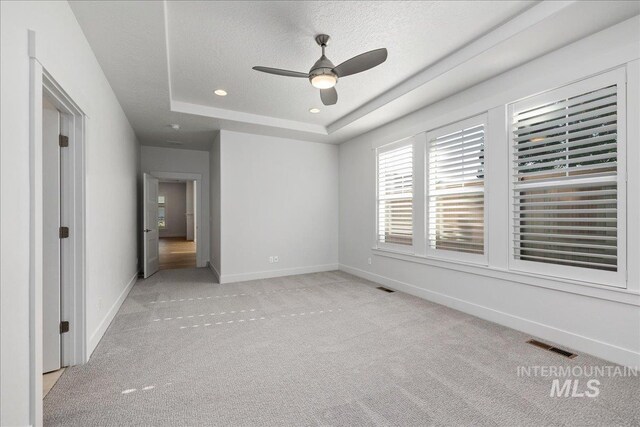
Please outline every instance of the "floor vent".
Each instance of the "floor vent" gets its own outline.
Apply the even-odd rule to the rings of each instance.
[[[376,289],[380,290],[390,293],[392,293],[396,291],[385,287],[379,286],[381,287],[377,287]]]
[[[552,346],[543,342],[531,339],[526,342],[530,344],[536,346],[545,350],[550,351],[568,358],[572,359],[578,356],[577,355],[568,351]]]

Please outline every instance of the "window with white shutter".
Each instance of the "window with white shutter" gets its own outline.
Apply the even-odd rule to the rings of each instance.
[[[613,285],[619,284],[624,264],[624,248],[620,241],[624,239],[624,213],[620,203],[625,199],[622,161],[624,127],[621,122],[624,117],[624,72],[617,70],[512,104],[512,210],[513,218],[512,243],[513,257],[518,266],[537,263],[535,270],[567,277],[590,280]]]
[[[482,261],[485,257],[485,199],[484,195],[485,177],[485,141],[486,115],[461,121],[427,133],[427,177],[428,241],[427,252],[433,255],[459,259]]]
[[[413,241],[413,148],[412,141],[378,149],[377,160],[377,172],[378,227],[377,238],[379,243],[398,245],[412,245]]]

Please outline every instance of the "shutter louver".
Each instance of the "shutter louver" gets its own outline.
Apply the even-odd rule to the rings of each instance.
[[[413,145],[411,144],[390,150],[378,153],[378,242],[406,245],[411,245],[413,240]]]
[[[428,211],[429,221],[428,228],[430,249],[454,251],[475,254],[484,254],[484,146],[485,134],[484,125],[480,124],[430,139],[428,143]]]
[[[564,99],[559,99],[513,115],[513,175],[514,255],[516,259],[611,271],[617,271],[618,265],[617,235],[618,231],[617,138],[618,120],[617,84]]]

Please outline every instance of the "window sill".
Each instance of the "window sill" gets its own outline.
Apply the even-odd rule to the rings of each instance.
[[[627,289],[567,279],[546,276],[494,267],[479,263],[464,262],[453,260],[416,255],[411,253],[403,252],[385,248],[372,247],[374,255],[446,269],[489,277],[501,280],[520,283],[526,285],[539,287],[622,303],[640,306],[640,293]]]

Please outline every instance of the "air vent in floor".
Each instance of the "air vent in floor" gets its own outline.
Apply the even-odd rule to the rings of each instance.
[[[578,356],[577,355],[568,351],[558,348],[537,340],[531,339],[526,342],[530,344],[536,346],[545,350],[550,351],[568,358],[572,359]]]
[[[392,293],[396,291],[385,287],[379,286],[381,287],[377,287],[376,289],[380,290],[390,293]]]

